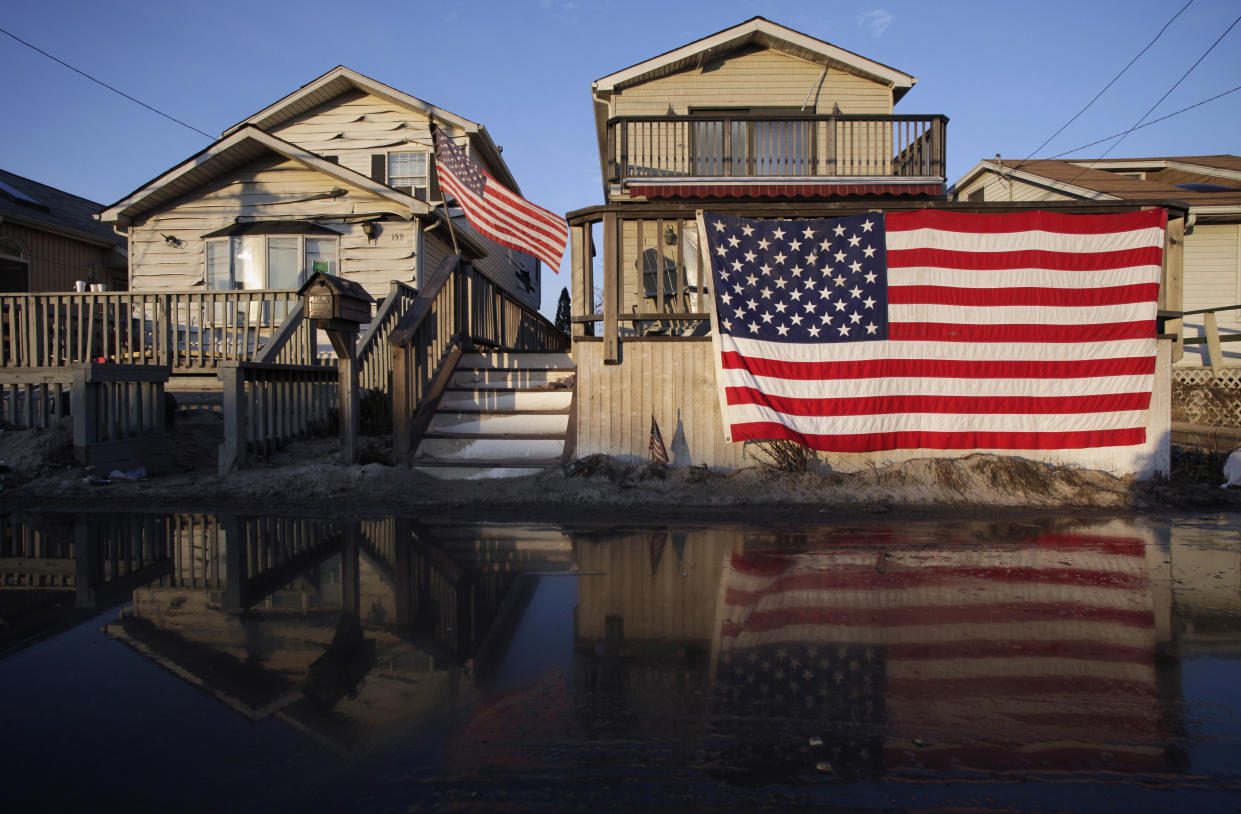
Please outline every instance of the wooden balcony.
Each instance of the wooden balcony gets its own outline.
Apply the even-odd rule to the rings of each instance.
[[[698,181],[812,181],[829,184],[868,181],[922,182],[942,186],[945,176],[947,117],[940,115],[789,115],[778,117],[740,114],[724,116],[617,117],[608,122],[608,185],[654,180],[691,179]]]

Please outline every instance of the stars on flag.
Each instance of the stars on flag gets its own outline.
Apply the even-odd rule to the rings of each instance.
[[[887,295],[884,241],[882,219],[872,214],[801,221],[756,220],[706,213],[707,235],[710,245],[720,326],[724,333],[780,342],[859,341],[887,339]]]

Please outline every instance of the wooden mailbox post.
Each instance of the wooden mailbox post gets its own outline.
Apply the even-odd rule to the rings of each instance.
[[[358,410],[359,400],[359,379],[356,358],[356,341],[360,325],[371,322],[371,310],[374,300],[360,284],[336,276],[316,271],[298,291],[303,300],[305,318],[314,320],[316,327],[326,332],[339,359],[340,434],[342,446],[342,463],[353,464],[357,459],[360,419]]]

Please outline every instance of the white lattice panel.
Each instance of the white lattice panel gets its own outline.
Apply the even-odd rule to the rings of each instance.
[[[1173,371],[1172,395],[1173,419],[1213,426],[1241,427],[1241,368],[1220,369],[1217,374],[1209,368],[1182,368]]]

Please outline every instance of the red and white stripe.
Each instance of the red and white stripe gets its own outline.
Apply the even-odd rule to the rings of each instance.
[[[565,219],[516,195],[483,171],[487,179],[483,196],[475,195],[469,188],[459,183],[452,173],[440,163],[440,186],[453,196],[461,206],[472,226],[481,233],[500,245],[533,255],[557,273],[568,241],[568,226]]]
[[[882,653],[887,769],[903,766],[912,758],[927,768],[957,762],[966,767],[1000,770],[1035,765],[1047,770],[1097,762],[1102,751],[1113,756],[1113,768],[1166,770],[1160,727],[1155,659],[1155,605],[1143,539],[1123,537],[1053,534],[998,546],[938,541],[935,548],[856,539],[855,545],[806,554],[734,555],[726,567],[719,657],[738,664],[750,649],[774,645],[873,645]]]
[[[786,344],[721,335],[721,371],[732,441],[788,438],[825,452],[862,452],[892,449],[1017,450],[1130,446],[1144,443],[1155,368],[1155,319],[1167,212],[1149,210],[1115,215],[1068,215],[1052,213],[973,214],[932,211],[886,214],[889,311],[889,340],[877,342]]]

